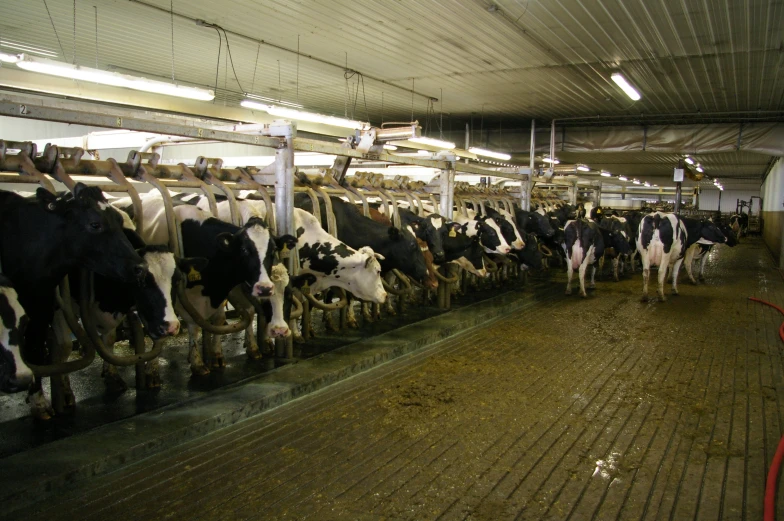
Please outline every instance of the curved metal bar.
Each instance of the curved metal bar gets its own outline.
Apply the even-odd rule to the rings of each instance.
[[[181,170],[181,179],[185,181],[185,182],[196,183],[208,201],[210,212],[214,217],[218,217],[217,205],[214,194],[209,187],[208,183],[198,177],[188,166],[183,163],[178,164]],[[236,213],[232,213],[233,218]],[[233,193],[231,195],[233,198]],[[231,197],[227,194],[228,197]]]
[[[90,341],[102,358],[111,364],[118,366],[129,366],[137,363],[149,361],[159,356],[161,351],[162,343],[158,343],[156,351],[155,343],[152,350],[148,352],[126,356],[116,355],[111,348],[106,346],[98,333],[91,311],[91,306],[94,294],[93,285],[94,278],[93,273],[85,269],[82,270],[81,286],[80,313],[85,332]],[[143,338],[135,340],[144,342]]]
[[[398,296],[403,295],[407,295],[411,290],[411,283],[409,279],[397,269],[393,269],[391,272],[404,286],[404,288],[398,290],[393,287],[387,283],[385,279],[382,276],[382,284],[385,290],[389,293]]]
[[[328,233],[336,237],[337,235],[337,226],[335,218],[332,207],[332,202],[329,195],[324,191],[324,189],[318,186],[313,186],[312,189],[318,194],[319,194],[324,201],[325,207],[325,211],[327,219],[327,229]]]
[[[183,257],[181,234],[175,218],[172,199],[167,187],[148,171],[142,164],[137,171],[137,180],[149,183],[158,190],[162,197],[166,217],[168,236],[169,248],[176,256]]]
[[[369,211],[369,207],[366,196],[360,192],[357,188],[349,184],[344,187],[347,192],[349,192],[353,194],[360,198],[363,208],[363,213],[365,217],[370,217]]]
[[[320,206],[319,198],[316,192],[311,188],[306,188],[306,192],[310,199],[313,207],[313,214],[316,219],[321,227],[323,228]]]
[[[250,316],[244,308],[235,306],[235,308],[239,316],[239,320],[233,324],[218,326],[211,323],[199,314],[187,297],[184,290],[184,285],[180,284],[177,289],[177,296],[181,304],[192,320],[201,328],[211,333],[218,334],[228,334],[237,332],[246,329],[250,321]]]
[[[290,320],[297,320],[301,318],[303,313],[304,309],[303,303],[297,297],[297,296],[292,294],[292,303],[293,307],[290,313]]]
[[[389,191],[379,186],[376,190],[381,197],[382,201],[384,201],[385,207],[387,210],[387,216],[391,218],[394,227],[402,230],[402,227],[399,213],[397,210],[397,205],[394,198]],[[394,206],[394,213],[391,213],[393,208]]]
[[[416,192],[410,191],[409,193],[412,198],[416,201],[416,212],[418,216],[424,216],[425,212],[422,201],[420,197]]]
[[[74,372],[88,367],[93,361],[95,357],[95,348],[82,328],[69,305],[65,306],[65,300],[70,300],[69,294],[64,298],[60,295],[59,291],[55,291],[56,300],[69,327],[80,343],[84,351],[83,355],[80,359],[44,365],[33,364],[25,360],[25,364],[29,367],[35,376],[40,377],[46,377]],[[67,286],[67,280],[64,280],[64,286]]]
[[[210,185],[214,186],[226,196],[230,211],[230,222],[236,226],[242,226],[238,204],[233,190],[230,188],[219,179],[219,172],[213,168],[208,168],[203,176],[205,182]],[[217,212],[213,214],[216,218],[218,216]]]
[[[31,158],[24,152],[20,152],[17,156],[20,161],[20,172],[24,175],[34,178],[40,185],[51,193],[55,194],[56,193],[53,185],[50,180],[45,177],[35,166]]]
[[[546,257],[551,257],[553,256],[553,252],[547,246],[540,242],[538,244],[538,248],[541,253]]]
[[[455,276],[451,278],[446,277],[441,274],[439,269],[435,269],[435,274],[436,278],[441,282],[448,284],[454,283],[458,282],[460,273],[459,268],[456,272]]]
[[[498,268],[497,264],[484,253],[483,254],[483,259],[485,263],[487,272],[489,273],[493,273],[497,272],[499,268]]]
[[[348,299],[345,293],[341,288],[336,288],[343,294],[338,302],[332,303],[327,304],[317,299],[312,295],[308,292],[304,292],[303,294],[310,304],[315,307],[324,311],[332,311],[344,308],[348,303]]]

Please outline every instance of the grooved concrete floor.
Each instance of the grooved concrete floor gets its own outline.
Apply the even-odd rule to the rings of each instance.
[[[562,296],[563,284],[554,285],[552,298],[520,315],[506,317],[243,422],[101,478],[77,491],[13,516],[44,515],[46,519],[112,520],[373,519],[461,519],[484,520],[529,519],[761,519],[765,475],[782,431],[782,345],[777,333],[782,317],[774,310],[746,300],[752,295],[784,305],[784,284],[761,241],[752,239],[733,249],[723,247],[712,255],[704,285],[681,284],[681,295],[663,303],[639,303],[640,273],[617,283],[602,281],[586,300]]]

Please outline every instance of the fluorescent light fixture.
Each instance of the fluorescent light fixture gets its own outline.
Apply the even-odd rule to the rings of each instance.
[[[143,91],[198,100],[208,101],[213,100],[215,96],[212,90],[186,86],[117,73],[94,69],[56,61],[45,58],[34,57],[23,54],[16,65],[24,70],[94,83]]]
[[[576,168],[576,170],[586,172],[591,171],[589,170],[591,169],[586,166],[582,165],[578,165]]]
[[[638,180],[635,179],[631,182],[633,182],[633,184],[638,185],[642,183]]]
[[[423,156],[430,156],[434,153],[433,152],[425,150],[417,150],[417,154]]]
[[[39,54],[46,57],[57,58],[57,53],[49,50],[40,48],[17,42],[10,41],[6,40],[0,40],[0,46],[21,51],[25,53]]]
[[[645,182],[644,185],[645,187],[649,187],[652,185],[648,182]]]
[[[286,101],[282,100],[278,100],[267,97],[262,96],[249,93],[245,93],[244,96],[251,99],[257,100],[268,103],[274,103],[280,105],[301,109],[305,107],[300,104]]]
[[[20,59],[19,55],[11,54],[4,53],[0,52],[0,62],[11,63],[17,63]]]
[[[398,148],[397,146],[388,144],[384,144],[383,147],[384,149],[389,150],[397,150]]]
[[[544,157],[542,160],[543,162],[555,164],[559,164],[560,162],[560,161],[556,159],[554,160],[548,157]]]
[[[691,165],[695,164],[694,163],[694,162],[689,156],[685,157],[685,162]]]
[[[319,123],[345,128],[356,129],[360,129],[371,126],[368,123],[314,113],[302,111],[291,108],[265,104],[246,99],[241,102],[241,106],[250,109],[264,111],[271,115],[289,119]]]
[[[637,90],[629,84],[622,74],[618,73],[612,73],[611,78],[626,94],[631,99],[636,101],[641,99],[641,96]]]
[[[612,174],[609,172],[603,171],[599,174],[603,177],[612,177]]]
[[[618,179],[622,181],[628,181],[628,178],[624,176],[619,176],[619,178]]]
[[[477,155],[489,157],[508,161],[511,159],[511,155],[503,153],[488,150],[476,147],[469,147],[468,151]]]
[[[699,164],[696,168],[697,172],[703,173],[704,171],[704,170]]]
[[[658,187],[660,185],[656,184],[653,184],[654,187]]]
[[[449,150],[453,149],[456,147],[455,143],[436,139],[425,137],[412,137],[407,139],[412,142],[413,142],[427,145],[442,149]]]

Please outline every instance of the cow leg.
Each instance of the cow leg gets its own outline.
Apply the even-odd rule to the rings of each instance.
[[[354,329],[358,329],[358,323],[356,317],[353,299],[349,297],[349,300],[347,306],[347,323],[348,327]]]
[[[669,254],[664,254],[662,257],[661,263],[659,267],[658,278],[658,294],[661,301],[663,302],[667,300],[664,291],[664,287],[666,280],[669,264]]]
[[[573,269],[571,259],[567,257],[567,284],[565,294],[567,295],[571,295],[572,289],[571,290],[571,285],[573,274]]]
[[[397,313],[393,304],[392,303],[391,293],[387,298],[384,304],[384,308],[387,313],[392,316],[396,315]],[[385,279],[387,283],[390,287],[394,284],[395,278],[396,278],[394,274],[390,272],[385,275]]]
[[[222,346],[221,335],[213,334],[206,335],[203,331],[203,341],[206,336],[209,341],[204,346],[205,352],[209,357],[211,369],[219,369],[225,367],[225,362],[222,350]],[[213,317],[209,319],[212,324],[220,326],[226,324],[225,314],[225,310],[222,306]]]
[[[602,256],[599,260],[599,275],[600,279],[603,279],[604,266],[605,260],[605,256]],[[592,286],[590,287],[594,287],[594,281],[593,283],[594,278],[592,274]],[[596,268],[594,264],[593,269],[594,267],[594,273],[595,275]]]
[[[323,321],[325,325],[326,330],[332,332],[339,332],[340,330],[338,326],[336,325],[332,311],[328,311],[324,310],[323,313]]]
[[[373,321],[373,318],[371,312],[371,303],[362,302],[360,306],[361,314],[364,323],[369,323]]]
[[[708,258],[708,252],[704,253],[700,261],[699,277],[698,275],[698,277],[700,281],[705,281],[704,271]]]
[[[683,258],[677,260],[673,268],[672,285],[672,291],[673,295],[678,295],[677,283],[679,275],[679,271],[683,262]]]
[[[693,248],[689,248],[686,253],[685,262],[685,268],[689,279],[691,283],[696,285],[697,283],[696,279],[694,278],[693,273],[694,250]]]
[[[51,419],[54,414],[54,410],[44,394],[41,377],[34,377],[26,401],[30,407],[31,414],[35,420],[46,421]]]
[[[585,289],[585,277],[588,265],[587,258],[579,267],[578,275],[580,284],[580,296],[584,298],[588,296]]]
[[[113,394],[118,394],[126,391],[128,387],[127,385],[120,375],[116,366],[112,365],[105,361],[104,360],[101,377],[103,377],[106,391]],[[116,329],[113,330],[105,334],[102,339],[106,347],[112,350],[112,347],[116,341]]]
[[[189,321],[187,322],[189,342],[189,355],[188,359],[191,367],[191,371],[194,376],[201,376],[209,374],[210,370],[206,366],[203,359],[201,350],[199,347],[197,339],[198,335],[199,327]]]
[[[159,357],[146,362],[144,370],[145,380],[145,387],[150,390],[155,389],[159,389],[161,386]]]
[[[642,255],[642,262],[643,284],[643,293],[641,299],[644,303],[648,301],[648,289],[650,273],[650,262],[646,255]]]
[[[594,289],[596,285],[595,284],[595,277],[597,272],[597,268],[595,264],[592,264],[591,267],[592,271],[591,275],[591,279],[589,287],[590,289]]]

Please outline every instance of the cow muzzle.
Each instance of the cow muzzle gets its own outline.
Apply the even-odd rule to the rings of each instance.
[[[434,262],[439,264],[444,262],[445,260],[445,253],[443,252],[441,252],[437,254],[434,254]]]
[[[274,296],[275,292],[274,286],[270,284],[257,283],[252,286],[252,296],[257,297],[269,297]]]
[[[170,336],[174,336],[178,334],[180,330],[180,321],[175,321],[171,322],[167,322],[160,327],[161,337]]]
[[[289,336],[291,332],[288,326],[284,324],[285,325],[276,325],[278,326],[269,325],[267,333],[269,338],[284,338]]]

